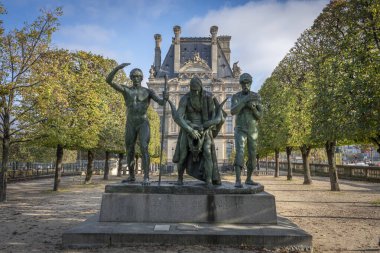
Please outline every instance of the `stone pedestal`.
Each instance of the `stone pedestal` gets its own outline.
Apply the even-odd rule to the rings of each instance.
[[[103,195],[100,213],[82,224],[65,232],[62,239],[64,247],[75,247],[118,246],[133,244],[155,243],[160,244],[179,244],[184,245],[201,244],[248,245],[260,247],[272,248],[292,246],[311,251],[312,237],[285,218],[277,217],[274,196],[265,192],[262,185],[235,188],[232,183],[224,182],[222,186],[206,187],[203,182],[186,182],[184,186],[177,186],[171,182],[164,182],[159,186],[155,182],[148,186],[142,186],[138,184],[123,184],[107,185]]]

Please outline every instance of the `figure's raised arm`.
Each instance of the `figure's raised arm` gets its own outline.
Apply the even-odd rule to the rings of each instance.
[[[106,82],[112,87],[116,90],[120,92],[123,92],[124,88],[125,89],[122,85],[114,83],[113,80],[114,77],[119,70],[131,64],[129,63],[123,63],[113,69],[109,74],[106,79]]]

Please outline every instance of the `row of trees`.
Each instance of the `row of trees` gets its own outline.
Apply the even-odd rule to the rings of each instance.
[[[0,177],[0,202],[6,200],[7,166],[12,146],[26,142],[30,145],[52,148],[56,149],[56,172],[54,184],[54,190],[58,189],[64,149],[75,150],[86,150],[88,154],[88,167],[85,182],[91,181],[94,151],[102,150],[106,152],[106,165],[104,179],[108,178],[108,159],[111,153],[118,153],[121,159],[124,152],[124,135],[126,116],[126,111],[122,95],[114,91],[105,81],[107,74],[117,65],[116,61],[84,51],[72,52],[62,49],[52,49],[50,45],[52,33],[59,27],[58,18],[63,14],[60,8],[53,11],[46,11],[31,24],[25,24],[23,28],[10,31],[6,33],[0,29],[0,52],[1,56],[0,65],[0,130],[2,145],[2,155]],[[158,158],[159,142],[159,116],[151,107],[148,111],[148,116],[151,122],[151,142],[149,148],[150,155]],[[116,77],[115,81],[127,85],[129,81],[124,72],[120,71]],[[0,11],[4,13],[2,6]]]
[[[299,148],[303,158],[305,174],[304,184],[311,184],[309,164],[309,155],[312,147],[324,147],[327,153],[330,172],[331,191],[340,191],[334,157],[336,145],[345,145],[355,143],[374,143],[380,152],[380,14],[380,3],[376,1],[344,0],[334,0],[328,4],[314,22],[313,26],[302,33],[294,46],[278,65],[259,91],[263,99],[264,117],[260,124],[259,152],[262,156],[274,150],[277,158],[280,151],[285,149],[289,159],[292,149]],[[288,173],[288,179],[291,179],[291,173]]]

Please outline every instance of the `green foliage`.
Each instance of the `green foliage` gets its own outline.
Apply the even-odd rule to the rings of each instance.
[[[111,99],[106,96],[111,94],[105,82],[105,76],[115,64],[115,62],[93,54],[81,51],[73,53],[66,50],[55,50],[47,53],[45,62],[34,69],[35,75],[39,76],[44,75],[44,80],[43,85],[40,85],[33,94],[29,94],[30,99],[37,101],[37,109],[39,115],[46,119],[39,129],[41,138],[38,143],[43,146],[54,147],[61,145],[66,149],[81,149],[85,150],[97,148],[99,145],[100,133],[105,127],[107,118],[112,106],[108,103]],[[46,70],[49,65],[49,71]]]
[[[5,8],[4,7],[0,1],[0,15],[5,14],[6,12]],[[4,30],[2,26],[3,24],[3,20],[0,19],[0,36],[3,34]]]
[[[106,105],[104,115],[104,124],[99,134],[99,140],[98,144],[96,148],[101,150],[108,151],[115,153],[125,153],[125,138],[124,140],[125,133],[126,111],[124,100],[122,94],[117,92],[105,82],[105,78],[112,69],[118,65],[115,61],[107,60],[103,59],[102,62],[105,71],[102,72],[102,76],[105,76],[100,81],[99,94],[102,100]],[[129,81],[124,72],[125,71],[119,71],[115,77],[114,81],[118,83],[127,85]]]
[[[286,146],[300,146],[304,144],[318,147],[322,147],[327,141],[341,144],[362,143],[377,139],[380,144],[380,81],[380,53],[379,36],[380,28],[379,5],[378,1],[348,1],[339,0],[330,2],[315,21],[312,27],[301,34],[295,45],[278,65],[270,77],[266,81],[260,91],[264,105],[264,117],[260,125],[260,136],[259,145],[263,151],[278,147],[282,149]]]
[[[32,76],[31,71],[33,67],[43,62],[50,43],[52,33],[58,28],[58,18],[62,13],[61,8],[52,11],[46,11],[31,24],[25,23],[24,27],[20,29],[15,29],[5,34],[0,33],[1,37],[0,42],[0,103],[2,111],[1,116],[1,120],[2,138],[6,139],[10,138],[12,142],[23,141],[27,139],[27,135],[34,130],[34,126],[42,119],[36,115],[30,116],[34,109],[35,101],[24,99],[25,94],[32,92],[35,87],[40,84],[41,79]],[[1,8],[0,12],[4,10]]]
[[[279,81],[275,77],[271,77],[266,80],[259,92],[260,96],[262,97],[263,109],[263,116],[258,125],[259,127],[258,152],[260,156],[264,156],[271,152],[275,149],[280,149],[287,145],[288,139],[288,133],[289,129],[285,122],[286,110],[288,102],[287,98],[287,94],[285,91],[284,86],[279,85]]]

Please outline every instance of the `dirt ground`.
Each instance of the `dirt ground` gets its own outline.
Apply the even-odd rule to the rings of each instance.
[[[120,178],[112,176],[108,182],[102,180],[100,176],[94,176],[93,184],[87,185],[82,184],[84,177],[64,177],[61,184],[61,189],[57,192],[52,191],[52,179],[45,179],[8,184],[8,201],[0,204],[0,252],[63,252],[67,253],[86,252],[105,252],[109,253],[128,252],[268,252],[245,248],[190,246],[160,246],[92,249],[82,250],[65,250],[61,248],[61,234],[67,229],[80,223],[93,214],[99,211],[102,192],[106,183],[120,182]],[[254,179],[263,184],[268,192],[276,196],[277,213],[288,218],[305,230],[313,235],[314,252],[380,252],[379,242],[380,234],[380,184],[374,183],[340,180],[341,192],[330,192],[328,178],[315,177],[312,185],[302,185],[303,179],[297,176],[291,181],[287,181],[286,177],[260,176]],[[224,180],[234,180],[233,175],[224,175]],[[173,175],[171,178],[164,178],[175,180]]]

